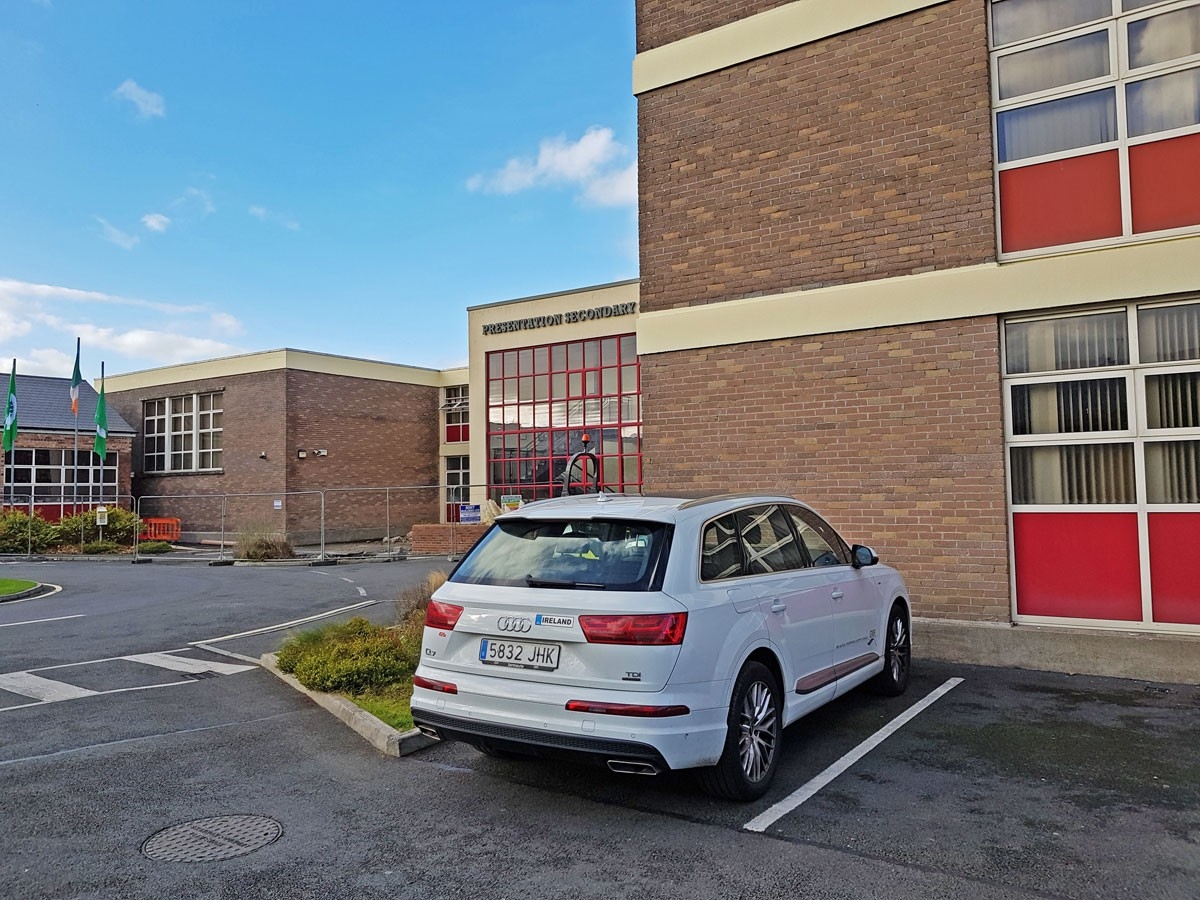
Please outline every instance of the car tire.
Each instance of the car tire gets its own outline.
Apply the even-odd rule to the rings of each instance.
[[[698,771],[697,776],[701,787],[712,795],[728,799],[746,801],[758,799],[766,792],[777,768],[782,745],[782,693],[777,679],[770,669],[760,663],[751,661],[745,664],[736,679],[729,708],[726,739],[721,757],[716,765]]]
[[[884,669],[873,679],[873,687],[880,694],[887,696],[897,696],[904,693],[909,683],[911,664],[911,632],[906,609],[902,603],[896,602],[890,611],[884,640],[885,644]]]

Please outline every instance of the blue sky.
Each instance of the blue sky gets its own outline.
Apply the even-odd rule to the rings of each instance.
[[[70,376],[76,336],[81,336],[83,377],[94,381],[104,360],[109,374],[284,346],[438,368],[466,364],[468,306],[637,277],[636,106],[631,91],[633,0],[518,0],[433,3],[231,0],[140,2],[109,0],[4,0],[0,17],[0,361],[22,373]]]

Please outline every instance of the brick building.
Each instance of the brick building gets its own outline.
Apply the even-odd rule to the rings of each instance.
[[[130,507],[132,449],[136,430],[114,409],[106,391],[108,436],[104,461],[93,452],[98,394],[86,381],[79,386],[78,419],[71,411],[70,392],[71,378],[16,375],[16,393],[18,400],[18,434],[12,451],[4,453],[4,470],[0,477],[5,505],[12,498],[17,508],[27,509],[31,498],[36,513],[50,521],[100,505]]]
[[[295,543],[319,542],[322,502],[325,507],[327,541],[405,535],[414,522],[437,521],[439,514],[439,404],[443,383],[463,374],[285,349],[111,376],[108,380],[108,404],[137,425],[140,435],[133,452],[133,492],[141,498],[142,515],[181,518],[185,540],[213,539],[223,531],[261,530],[286,533]]]
[[[1064,637],[1087,658],[1112,648],[1085,642],[1082,627],[1088,635],[1200,633],[1200,598],[1183,547],[1200,537],[1200,60],[1200,2],[1121,0],[1057,3],[1046,0],[742,0],[638,0],[634,91],[638,98],[641,283],[638,340],[643,381],[646,489],[772,489],[811,500],[850,535],[868,535],[909,580],[917,614],[939,620],[925,632],[977,660],[1046,662],[1031,642]],[[1196,643],[1165,641],[1163,654],[1196,654]]]

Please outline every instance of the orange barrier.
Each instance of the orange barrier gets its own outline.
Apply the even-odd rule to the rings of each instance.
[[[177,518],[144,518],[142,521],[141,540],[179,541],[181,532],[181,520]]]

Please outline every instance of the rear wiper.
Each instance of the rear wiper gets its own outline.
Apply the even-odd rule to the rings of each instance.
[[[526,575],[525,580],[528,587],[537,587],[571,589],[606,589],[606,584],[578,582],[563,580],[543,579],[535,578],[531,575]]]

